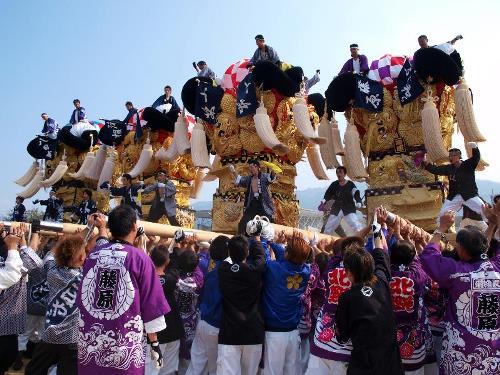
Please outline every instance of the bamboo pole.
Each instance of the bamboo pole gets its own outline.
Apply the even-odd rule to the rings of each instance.
[[[224,233],[214,232],[180,227],[164,224],[154,223],[146,221],[138,221],[137,225],[143,227],[146,235],[151,236],[158,236],[164,238],[173,238],[176,231],[179,229],[192,232],[198,237],[199,241],[209,241]],[[43,235],[73,234],[86,228],[86,226],[72,223],[59,223],[44,221],[40,221],[41,233]],[[322,239],[335,240],[338,238],[329,235],[311,231],[274,224],[273,225],[276,233],[284,231],[286,235],[291,235],[294,230],[300,232],[311,240],[315,235],[318,241]],[[19,225],[17,222],[4,221],[0,221],[6,228]],[[97,234],[97,228],[93,231]]]

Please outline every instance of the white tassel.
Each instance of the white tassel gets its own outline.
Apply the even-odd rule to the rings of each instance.
[[[219,168],[220,156],[217,154],[214,159],[211,166],[210,171],[214,171]],[[213,174],[208,174],[204,177],[203,181],[204,181],[208,182],[217,180],[217,176]]]
[[[66,160],[66,154],[64,151],[64,153],[56,168],[48,179],[46,179],[40,182],[40,185],[45,188],[51,187],[52,186],[62,179],[68,169],[68,166]]]
[[[437,162],[448,158],[448,151],[445,149],[441,132],[441,125],[439,119],[439,113],[434,103],[438,98],[432,96],[432,92],[430,88],[428,90],[427,96],[421,99],[425,102],[424,106],[421,112],[422,123],[424,142],[426,150],[432,162]]]
[[[175,136],[167,150],[163,146],[156,152],[155,157],[156,158],[163,161],[173,162],[179,155],[176,144]]]
[[[107,151],[106,150],[107,146],[103,144],[102,144],[96,153],[94,162],[90,171],[87,177],[93,180],[98,180],[100,176],[103,167],[106,160]]]
[[[191,199],[195,199],[198,197],[199,193],[200,192],[203,185],[204,179],[206,177],[207,173],[207,169],[205,168],[198,168],[196,173],[195,178],[192,184],[190,192],[190,197]]]
[[[41,186],[40,184],[44,177],[45,172],[41,168],[37,173],[25,190],[24,190],[16,195],[25,199],[30,198],[33,196],[40,190]]]
[[[368,176],[363,162],[360,145],[360,139],[359,134],[355,125],[354,125],[352,116],[349,124],[344,135],[345,153],[346,160],[349,167],[348,171],[352,178],[356,180],[367,178]]]
[[[178,118],[175,124],[174,140],[178,151],[179,155],[183,155],[190,152],[191,145],[189,140],[187,124],[184,115],[184,111]]]
[[[315,144],[309,144],[306,149],[306,153],[309,164],[313,172],[317,179],[322,180],[330,180],[326,173],[324,169],[321,161],[320,150],[319,145]]]
[[[298,96],[292,108],[293,112],[294,119],[295,125],[302,135],[310,141],[317,144],[326,143],[326,138],[318,137],[314,130],[313,126],[312,126],[306,101],[302,96]]]
[[[17,184],[24,187],[24,186],[28,185],[35,176],[39,170],[39,165],[37,161],[34,161],[24,175],[18,179],[14,181]]]
[[[210,160],[206,140],[206,136],[203,124],[198,119],[193,129],[191,139],[191,155],[193,164],[195,167],[206,168],[210,168]]]
[[[321,157],[327,169],[333,169],[340,166],[335,154],[333,147],[333,135],[331,123],[327,118],[326,114],[321,120],[318,129],[319,136],[323,137],[327,140],[325,144],[320,145],[320,151]]]
[[[333,143],[333,147],[335,154],[340,156],[345,155],[345,151],[341,140],[340,132],[338,127],[338,123],[335,117],[335,112],[333,112],[332,115],[331,124]]]
[[[87,177],[88,174],[92,167],[95,157],[93,152],[88,152],[85,157],[84,160],[79,169],[76,173],[70,173],[69,176],[74,179],[81,180]]]
[[[115,165],[115,161],[118,155],[114,148],[112,147],[110,152],[106,159],[103,167],[100,174],[97,186],[99,192],[100,191],[104,191],[106,189],[101,189],[100,187],[104,182],[111,181],[112,178]]]
[[[163,146],[159,148],[154,155],[155,158],[163,161],[166,160],[165,155],[165,154],[167,151]]]
[[[281,155],[287,154],[289,152],[289,148],[285,145],[279,141],[273,129],[266,109],[262,100],[258,109],[256,110],[256,114],[253,116],[256,130],[259,137],[261,139],[265,146],[271,149],[278,154]]]
[[[152,159],[153,155],[153,149],[148,135],[148,137],[144,145],[138,160],[133,168],[128,174],[133,178],[139,176],[149,165]]]
[[[455,91],[455,105],[456,117],[459,128],[465,139],[466,139],[472,142],[483,142],[487,140],[481,133],[477,125],[474,114],[471,94],[468,86],[463,80],[457,87]]]

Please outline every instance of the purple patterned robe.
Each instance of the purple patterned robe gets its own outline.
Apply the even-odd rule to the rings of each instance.
[[[429,280],[428,277],[421,267],[421,263],[418,256],[408,266],[400,265],[392,265],[390,287],[393,309],[396,320],[397,328],[397,338],[404,369],[406,371],[416,371],[425,365],[426,359],[426,338],[428,331],[423,300],[424,298],[425,287]]]
[[[170,309],[164,295],[159,279],[156,275],[154,266],[147,254],[127,243],[119,242],[111,242],[96,247],[88,256],[84,264],[82,280],[77,298],[81,316],[79,324],[78,359],[78,374],[83,375],[109,375],[113,374],[144,375],[146,344],[145,325],[168,313]]]
[[[493,375],[499,373],[500,357],[500,247],[493,258],[484,260],[480,259],[474,262],[463,262],[442,256],[438,245],[432,243],[427,245],[420,257],[423,268],[432,279],[448,292],[440,366],[440,374],[454,375],[459,374]]]
[[[336,319],[335,317],[338,305],[339,298],[343,293],[351,288],[351,284],[344,269],[341,255],[335,255],[330,259],[324,276],[326,291],[324,304],[318,317],[315,328],[314,337],[311,343],[311,354],[329,360],[345,362],[349,362],[351,354],[352,346],[350,341],[345,344],[340,344],[336,336]]]
[[[204,279],[203,273],[199,266],[197,266],[194,272],[186,275],[181,275],[175,291],[175,296],[179,307],[179,311],[184,327],[185,334],[180,343],[180,358],[190,360],[190,354],[192,343],[194,339],[197,325],[199,320],[199,305],[198,300],[203,287]]]

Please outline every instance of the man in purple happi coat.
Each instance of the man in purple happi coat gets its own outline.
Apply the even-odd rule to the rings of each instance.
[[[152,262],[146,253],[136,248],[132,244],[136,236],[137,228],[135,211],[129,205],[120,205],[111,211],[108,218],[108,227],[112,236],[112,241],[96,246],[88,255],[83,268],[83,276],[77,300],[81,316],[79,327],[78,358],[78,374],[105,375],[125,374],[130,375],[143,375],[145,370],[146,335],[150,344],[151,355],[161,367],[162,359],[156,333],[166,328],[164,317],[170,310]]]
[[[366,56],[359,53],[359,49],[358,44],[351,44],[350,47],[351,58],[344,64],[339,74],[350,73],[356,73],[365,75],[369,72],[368,60]]]
[[[440,225],[420,256],[424,271],[448,293],[448,297],[444,322],[444,332],[439,370],[441,374],[474,374],[489,375],[498,374],[500,359],[500,247],[488,258],[488,241],[484,234],[475,227],[468,226],[458,232],[456,238],[456,247],[458,260],[441,255],[440,240],[455,221],[453,212],[447,212],[440,219]]]
[[[313,336],[310,349],[311,354],[306,375],[322,375],[332,373],[341,375],[345,375],[347,371],[347,366],[351,357],[352,345],[350,341],[346,343],[340,344],[335,334],[335,328],[336,321],[335,317],[338,305],[338,300],[343,293],[351,288],[351,283],[348,278],[343,263],[343,256],[345,249],[349,247],[351,243],[359,241],[361,247],[364,241],[356,237],[350,237],[346,240],[342,240],[342,250],[337,254],[331,257],[328,263],[325,274],[323,275],[326,289],[325,296],[325,301],[318,317]]]
[[[405,372],[424,371],[424,366],[426,362],[426,339],[428,331],[423,301],[426,287],[431,281],[422,268],[420,260],[416,253],[415,245],[401,239],[398,227],[396,231],[399,238],[390,248],[391,273],[390,289],[392,298],[393,311],[395,316],[397,328],[397,339]]]

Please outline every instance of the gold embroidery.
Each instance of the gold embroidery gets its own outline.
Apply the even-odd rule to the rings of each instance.
[[[303,280],[302,276],[298,275],[300,274],[295,274],[295,275],[287,277],[287,288],[290,289],[297,289],[299,288],[301,283]]]

